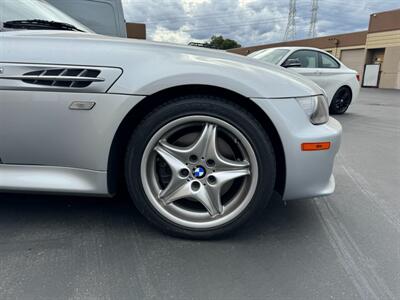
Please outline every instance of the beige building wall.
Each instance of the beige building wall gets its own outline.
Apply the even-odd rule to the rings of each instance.
[[[400,89],[400,46],[395,47],[387,47],[385,50],[384,59],[381,67],[381,71],[379,87],[382,88],[391,88]]]
[[[366,46],[367,51],[374,49],[380,49],[384,48],[383,60],[381,68],[380,80],[379,85],[380,88],[391,88],[400,89],[400,30],[394,30],[390,31],[374,33],[370,33],[367,35]]]
[[[366,47],[369,49],[387,47],[393,47],[400,46],[400,30],[392,30],[394,31],[390,31],[375,33],[369,33],[367,36],[366,43]]]

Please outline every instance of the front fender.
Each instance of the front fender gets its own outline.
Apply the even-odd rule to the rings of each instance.
[[[239,80],[215,74],[195,73],[187,73],[183,74],[167,76],[162,78],[157,78],[153,81],[150,80],[142,86],[132,90],[132,84],[128,84],[131,82],[127,77],[126,81],[123,80],[112,88],[109,92],[114,93],[132,94],[148,96],[167,89],[179,86],[191,85],[195,84],[200,85],[212,86],[227,89],[247,97],[250,95],[260,95],[260,93],[253,87],[247,85]],[[258,98],[262,96],[254,96]]]
[[[248,60],[244,61],[215,57],[208,57],[182,53],[174,53],[177,55],[163,54],[159,52],[153,55],[151,60],[140,59],[140,52],[136,59],[124,66],[124,73],[109,91],[110,93],[142,95],[148,96],[169,88],[186,85],[205,85],[214,86],[230,90],[249,98],[286,98],[321,94],[320,88],[306,79],[297,75],[291,74],[282,68]]]

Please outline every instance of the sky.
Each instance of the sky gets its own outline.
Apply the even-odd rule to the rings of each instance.
[[[148,39],[152,40],[184,44],[191,42],[203,42],[207,40],[213,35],[222,35],[226,38],[234,39],[243,46],[250,46],[282,41],[286,27],[289,9],[289,0],[122,0],[127,22],[146,23]],[[400,0],[319,0],[317,31],[317,36],[366,30],[369,22],[369,15],[376,12],[400,8]],[[307,38],[311,15],[312,0],[297,0],[296,25],[296,39]]]

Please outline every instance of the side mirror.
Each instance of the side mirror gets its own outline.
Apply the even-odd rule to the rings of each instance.
[[[295,58],[291,59],[287,59],[283,65],[282,66],[286,68],[297,67],[302,67],[302,65],[299,59]]]

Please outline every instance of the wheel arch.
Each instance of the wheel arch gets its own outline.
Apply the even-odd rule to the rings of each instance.
[[[160,105],[167,100],[182,96],[195,95],[204,95],[221,97],[231,101],[249,111],[260,123],[269,136],[273,145],[277,164],[277,178],[274,189],[281,195],[283,195],[286,179],[286,165],[284,151],[282,142],[278,132],[274,124],[264,111],[255,103],[246,97],[230,90],[214,86],[206,85],[185,85],[166,89],[158,92],[145,98],[128,112],[120,124],[113,139],[108,160],[108,170],[107,179],[109,193],[114,194],[125,187],[123,173],[125,152],[131,135],[133,130],[146,115],[156,107]]]

